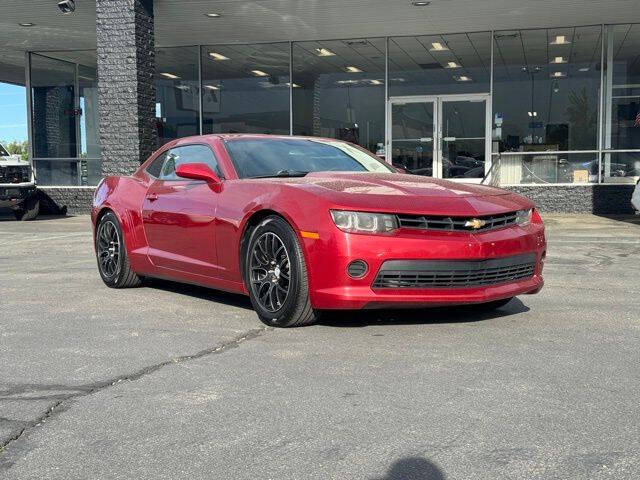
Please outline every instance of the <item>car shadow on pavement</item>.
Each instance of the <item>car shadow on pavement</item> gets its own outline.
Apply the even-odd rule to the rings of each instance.
[[[401,309],[367,310],[358,311],[355,315],[353,311],[345,311],[325,312],[318,324],[335,327],[354,328],[376,325],[426,324],[445,323],[469,323],[505,317],[529,311],[529,307],[523,304],[519,298],[514,298],[506,306],[490,311],[480,311],[472,305],[463,306],[438,307],[415,309]]]
[[[374,477],[369,480],[445,480],[446,477],[439,467],[430,461],[421,457],[406,457],[394,462],[383,477]]]
[[[178,294],[185,295],[200,299],[245,309],[250,310],[254,310],[248,297],[243,295],[230,293],[205,287],[181,283],[158,279],[145,280],[145,286]]]

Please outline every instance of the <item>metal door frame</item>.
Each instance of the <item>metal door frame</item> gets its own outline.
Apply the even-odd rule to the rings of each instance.
[[[492,122],[491,95],[487,93],[479,93],[477,94],[459,94],[404,96],[389,97],[387,112],[387,133],[386,158],[388,162],[392,162],[392,126],[393,104],[400,105],[410,103],[432,103],[434,112],[433,153],[433,178],[442,178],[442,138],[442,109],[443,103],[456,101],[485,102],[485,174],[490,170],[492,157],[491,152]],[[481,178],[470,179],[448,179],[448,180],[472,183],[481,183]]]

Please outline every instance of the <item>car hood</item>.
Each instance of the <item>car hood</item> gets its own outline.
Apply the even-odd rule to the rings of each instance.
[[[422,213],[450,215],[489,215],[533,207],[531,201],[505,190],[476,184],[460,183],[407,174],[381,173],[353,173],[313,172],[302,178],[282,179],[269,179],[276,182],[312,192],[328,200],[338,208],[347,208],[374,211],[384,211],[408,213]]]
[[[19,155],[12,155],[8,156],[0,156],[0,167],[15,166],[29,166],[28,162],[23,161]]]

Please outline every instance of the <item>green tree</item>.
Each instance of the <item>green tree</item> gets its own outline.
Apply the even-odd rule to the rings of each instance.
[[[23,160],[28,160],[28,141],[14,141],[6,142],[2,142],[6,149],[9,154],[16,155],[20,155]]]

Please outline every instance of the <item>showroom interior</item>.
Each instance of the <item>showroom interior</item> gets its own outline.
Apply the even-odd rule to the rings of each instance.
[[[153,57],[153,93],[150,150],[184,136],[214,133],[259,133],[331,137],[354,142],[414,174],[465,182],[493,184],[527,194],[549,211],[624,213],[630,208],[625,202],[640,175],[640,24],[618,22],[633,19],[633,2],[616,2],[616,9],[606,9],[606,2],[586,1],[546,2],[557,12],[537,11],[527,2],[508,2],[519,15],[489,14],[506,3],[499,1],[472,2],[484,13],[468,18],[463,1],[399,2],[395,10],[381,2],[356,1],[364,9],[340,8],[341,2],[326,2],[326,13],[317,2],[184,2],[178,15],[178,2],[155,0],[150,15],[155,24]],[[111,144],[119,135],[104,135],[105,92],[98,80],[101,47],[96,39],[96,2],[77,0],[75,13],[59,16],[54,2],[37,1],[50,11],[57,28],[47,28],[48,16],[19,7],[11,19],[0,20],[26,39],[23,43],[2,34],[0,81],[25,86],[31,159],[40,185],[55,198],[81,210],[102,176],[114,170],[102,164],[112,161]],[[118,7],[138,0],[111,1],[109,17],[124,15]],[[369,23],[362,15],[367,4],[378,4],[380,12],[371,12]]]

